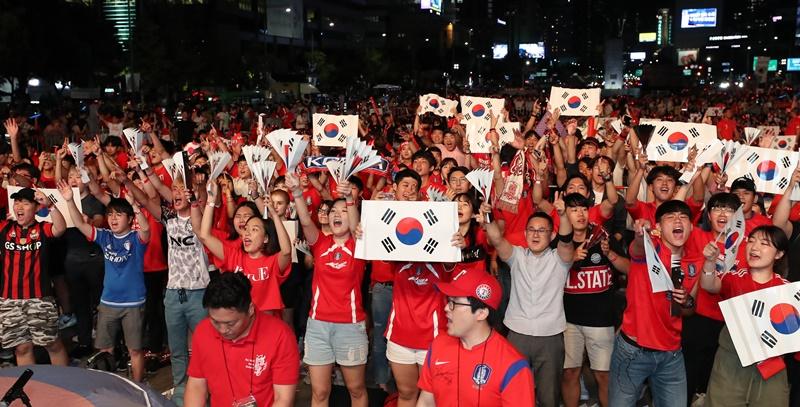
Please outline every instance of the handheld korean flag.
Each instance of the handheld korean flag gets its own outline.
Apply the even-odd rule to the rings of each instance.
[[[645,229],[644,235],[643,237],[645,254],[649,277],[651,284],[653,293],[668,291],[675,289],[673,283],[667,268],[661,260],[656,251],[650,236],[649,230]]]
[[[800,351],[800,311],[800,281],[760,290],[737,296],[719,303],[724,319],[742,366],[745,367],[772,357]]]
[[[747,177],[754,181],[757,191],[775,194],[780,194],[787,186],[798,161],[798,153],[795,152],[748,146],[744,154],[725,170],[728,177],[727,187],[731,185],[738,177]]]
[[[344,170],[344,160],[340,158],[339,159],[329,160],[325,162],[325,166],[326,166],[334,181],[338,184],[342,181]]]
[[[793,151],[795,148],[797,136],[793,135],[779,135],[772,138],[771,148],[776,149],[782,150]]]
[[[593,88],[579,89],[555,87],[551,87],[550,97],[549,101],[550,105],[560,110],[562,116],[592,116],[596,114],[596,107],[600,102],[600,88]]]
[[[70,143],[68,146],[70,152],[72,156],[75,161],[76,165],[80,172],[81,178],[81,183],[87,183],[90,181],[87,170],[85,169],[83,144],[79,143]]]
[[[515,138],[515,132],[519,132],[521,127],[520,122],[503,122],[499,124],[496,130],[498,133],[499,138],[499,142],[500,148],[506,144],[513,142]]]
[[[698,150],[702,150],[706,146],[717,140],[716,127],[711,125],[704,124],[662,121],[657,123],[655,127],[655,131],[647,144],[646,152],[649,159],[654,161],[687,162],[689,151],[692,146],[697,146]]]
[[[318,146],[337,147],[345,147],[347,138],[350,137],[357,137],[358,133],[358,115],[335,115],[316,113],[313,116],[313,135],[315,142]]]
[[[450,117],[454,115],[453,108],[459,105],[457,101],[444,98],[436,94],[427,94],[419,96],[419,103],[422,108],[422,113],[432,112],[436,115],[444,117]]]
[[[401,206],[395,201],[381,201],[367,200],[362,203],[361,223],[363,230],[362,239],[357,240],[355,250],[357,258],[370,260],[433,262],[461,262],[461,250],[451,245],[451,239],[458,229],[457,202],[403,202]]]
[[[271,153],[271,149],[266,147],[256,146],[247,145],[242,147],[242,152],[249,167],[252,172],[254,164],[263,161],[268,161],[270,157]]]
[[[719,155],[724,146],[724,144],[719,140],[711,140],[711,143],[703,147],[698,152],[695,158],[695,167],[689,171],[685,171],[681,176],[679,180],[682,182],[686,183],[690,182],[698,167],[706,163],[714,162]]]
[[[426,194],[428,198],[428,201],[433,202],[447,202],[451,200],[440,190],[434,186],[429,186],[426,191]]]
[[[381,162],[381,158],[376,151],[365,142],[357,137],[352,137],[347,139],[347,145],[344,163],[340,180],[345,181],[358,173]]]
[[[172,178],[175,179],[182,179],[184,186],[188,186],[187,180],[186,167],[188,160],[186,156],[186,152],[181,151],[174,154],[172,158],[173,167]]]
[[[488,126],[490,123],[489,114],[490,110],[495,117],[501,117],[505,103],[505,99],[498,99],[468,96],[461,96],[460,100],[462,108],[462,112],[463,118],[462,123],[467,123],[471,121],[485,122]]]
[[[68,228],[75,227],[75,224],[69,212],[69,208],[66,202],[61,195],[58,189],[38,188],[58,209],[64,218]],[[52,222],[51,213],[51,208],[41,208],[35,214],[35,219],[40,222]],[[13,209],[14,201],[11,196],[23,188],[22,187],[9,185],[7,188],[7,195],[9,207]],[[74,202],[81,213],[83,213],[81,199],[75,199]],[[80,192],[78,188],[72,188],[75,197],[80,197]],[[11,219],[16,220],[16,213],[10,210]]]
[[[471,121],[466,123],[466,133],[468,140],[471,153],[491,153],[491,142],[489,138],[489,124],[479,121]]]
[[[127,128],[123,130],[123,134],[127,141],[129,145],[133,150],[136,156],[140,158],[141,162],[140,166],[143,170],[148,168],[148,166],[142,150],[144,143],[145,133],[133,128]]]
[[[741,243],[745,235],[745,218],[744,218],[742,206],[740,206],[734,213],[733,217],[728,222],[726,226],[725,233],[726,238],[724,244],[725,251],[724,262],[724,268],[723,272],[731,272],[735,265],[737,253],[741,247]]]
[[[262,193],[267,193],[269,190],[269,184],[273,177],[274,172],[277,164],[273,161],[260,161],[255,163],[251,169],[254,177],[259,185]]]
[[[209,176],[209,180],[216,180],[230,162],[231,160],[231,155],[226,152],[213,152],[209,157],[209,161],[211,165],[211,172]]]
[[[762,130],[758,128],[749,127],[745,127],[744,130],[745,137],[745,141],[747,145],[752,145],[754,141],[758,139],[758,138],[762,132]]]
[[[303,139],[297,132],[289,129],[281,129],[269,133],[266,137],[286,166],[287,172],[294,172],[297,166],[300,162],[306,149],[308,142]]]
[[[265,131],[264,127],[264,123],[263,120],[266,115],[262,113],[258,115],[257,137],[256,144],[256,146],[261,146]]]
[[[482,195],[484,202],[490,203],[491,193],[493,181],[494,170],[484,169],[476,169],[469,172],[466,176],[467,180],[475,187],[478,192]],[[485,222],[491,222],[491,214],[487,212]]]
[[[780,127],[778,126],[772,126],[760,125],[762,126],[757,126],[757,129],[761,130],[761,134],[767,136],[776,136],[780,134]]]
[[[749,147],[731,140],[727,140],[723,142],[723,149],[720,151],[717,163],[722,173],[724,173],[738,160],[744,156],[744,153]]]

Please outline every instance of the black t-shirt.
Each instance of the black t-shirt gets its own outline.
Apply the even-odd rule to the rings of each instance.
[[[65,232],[61,240],[65,243],[66,257],[79,260],[88,260],[97,256],[102,260],[102,251],[98,245],[90,241],[76,228],[68,228]],[[96,215],[103,215],[105,212],[105,206],[91,194],[86,197],[81,199],[81,205],[82,213],[89,217],[90,221]]]
[[[610,261],[603,255],[599,242],[590,248],[585,259],[579,262],[574,263],[569,271],[564,293],[564,308],[567,322],[577,325],[595,327],[604,327],[613,326],[615,321],[614,315],[613,298],[614,287],[613,271]],[[574,242],[576,249],[582,242]]]

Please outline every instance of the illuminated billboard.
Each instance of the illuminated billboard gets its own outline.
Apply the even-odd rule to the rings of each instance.
[[[493,52],[493,59],[502,59],[506,57],[508,52],[508,45],[506,44],[494,44],[492,48]]]
[[[540,59],[545,57],[545,51],[544,46],[542,41],[538,43],[523,43],[519,44],[518,51],[520,58],[540,58]]]
[[[442,0],[420,0],[420,8],[424,10],[430,10],[435,13],[440,14],[442,10]]]
[[[787,58],[787,71],[800,71],[800,58]]]
[[[683,9],[681,12],[681,28],[703,28],[716,27],[717,13],[717,8],[702,8],[700,9]]]
[[[655,32],[645,32],[643,33],[639,33],[639,42],[641,43],[652,42],[656,42],[657,38],[657,33]]]

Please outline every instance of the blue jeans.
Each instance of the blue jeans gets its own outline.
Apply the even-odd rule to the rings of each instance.
[[[201,302],[206,289],[192,290],[185,290],[185,299],[182,303],[178,289],[167,289],[164,299],[165,313],[173,381],[175,388],[172,400],[178,405],[182,405],[185,386],[187,380],[188,356],[188,331],[193,331],[200,322],[208,315]]]
[[[384,334],[392,308],[393,287],[382,283],[375,283],[372,289],[372,305],[371,309],[373,322],[372,362],[373,376],[376,384],[380,385],[384,385],[388,383],[390,378],[390,372],[389,363],[386,357],[386,353],[387,341]]]
[[[617,407],[633,407],[641,396],[644,382],[649,379],[649,385],[655,405],[662,407],[685,407],[687,398],[686,378],[682,351],[647,351],[632,345],[618,335],[615,341],[610,370],[609,397],[609,405]]]

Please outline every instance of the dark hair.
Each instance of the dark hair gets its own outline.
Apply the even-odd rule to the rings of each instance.
[[[277,233],[274,222],[271,218],[269,219],[264,219],[257,215],[252,217],[247,220],[248,223],[254,218],[259,220],[262,224],[267,240],[266,244],[262,244],[262,252],[266,255],[272,255],[280,251]]]
[[[586,156],[583,157],[582,157],[578,160],[578,164],[582,163],[586,165],[587,168],[591,169],[594,162],[594,159],[590,157]]]
[[[789,241],[784,231],[780,227],[772,225],[762,225],[753,229],[748,236],[748,239],[755,236],[757,233],[763,235],[770,244],[779,252],[783,252],[783,256],[775,261],[773,268],[773,271],[785,278],[788,271],[788,259]]]
[[[441,149],[435,146],[430,146],[432,147],[428,147],[427,150],[429,152],[432,154],[435,152],[439,152],[437,153],[441,154]]]
[[[458,167],[458,163],[456,159],[452,157],[445,157],[447,158],[443,158],[439,164],[440,169],[441,168],[445,165],[449,163],[452,163],[454,168],[457,167]]]
[[[733,181],[729,190],[732,191],[739,189],[743,189],[755,193],[756,191],[756,187],[754,182],[752,179],[745,177],[740,177]]]
[[[563,198],[564,204],[565,202],[565,207],[583,207],[588,209],[594,205],[590,202],[588,198],[581,194],[576,192],[565,195]]]
[[[405,178],[410,178],[414,179],[417,183],[418,189],[422,186],[422,182],[421,177],[417,172],[411,169],[407,168],[396,173],[394,179],[394,183],[397,184],[401,182]]]
[[[423,158],[421,159],[425,159],[429,163],[432,168],[436,166],[436,162],[435,158],[431,152],[423,150],[419,150],[413,154],[411,159],[412,163],[418,159]]]
[[[37,167],[27,162],[20,162],[22,163],[15,164],[12,168],[12,173],[20,170],[29,172],[28,173],[32,176],[30,177],[38,180],[40,176],[40,172]]]
[[[202,302],[204,308],[209,309],[232,308],[243,313],[248,313],[251,303],[251,284],[247,277],[242,273],[222,273],[216,278],[212,279],[206,287]]]
[[[526,226],[532,219],[537,218],[541,218],[547,220],[548,223],[551,228],[555,225],[554,224],[552,217],[546,213],[541,211],[537,211],[529,216],[526,222]]]
[[[473,314],[482,309],[486,309],[488,311],[488,315],[486,319],[487,323],[491,326],[494,327],[499,320],[499,316],[498,311],[493,309],[482,301],[474,297],[468,296],[470,297],[466,297],[470,305],[470,309]]]
[[[715,194],[711,196],[706,206],[709,209],[716,207],[729,208],[735,211],[740,207],[741,203],[740,199],[735,194],[728,192],[721,192]]]
[[[363,192],[364,190],[364,184],[362,180],[357,176],[354,175],[350,177],[349,176],[348,181],[353,187],[358,188],[359,192]]]
[[[579,173],[577,173],[568,177],[565,181],[561,188],[562,191],[566,191],[566,189],[570,182],[571,181],[576,178],[580,179],[584,185],[587,191],[587,193],[589,193],[593,192],[593,189],[590,182],[589,181],[586,177]]]
[[[592,137],[588,137],[580,141],[576,147],[576,151],[580,151],[583,147],[585,145],[590,144],[594,145],[597,149],[600,149],[600,142],[596,139]]]
[[[163,140],[163,139],[159,142],[161,142],[162,147],[168,154],[173,155],[176,151],[176,147],[174,142],[167,140]]]
[[[673,179],[676,184],[678,183],[681,173],[676,169],[670,166],[663,165],[654,167],[648,174],[646,178],[646,182],[649,186],[653,183],[658,176],[663,175],[667,176]]]
[[[692,216],[690,208],[684,201],[678,200],[672,200],[661,203],[656,211],[655,218],[656,222],[660,222],[661,217],[666,214],[671,213],[679,213],[683,214],[687,216],[691,219]]]
[[[606,161],[610,168],[613,170],[615,164],[613,160],[609,157],[605,155],[598,155],[593,159],[591,165],[589,166],[593,168],[593,167],[598,164],[598,162],[602,161]]]
[[[102,144],[103,144],[103,146],[123,147],[123,144],[121,139],[117,136],[108,136]]]
[[[461,172],[465,175],[469,173],[470,172],[469,169],[463,166],[455,166],[457,167],[453,167],[448,174],[448,181],[449,181],[450,176],[453,172],[457,171]]]
[[[106,214],[113,212],[122,213],[126,214],[130,218],[132,218],[134,214],[132,205],[126,200],[121,198],[111,198],[106,208]]]
[[[260,216],[260,210],[254,202],[250,201],[243,201],[237,205],[234,214],[243,207],[246,207],[252,210],[254,216]],[[237,239],[239,235],[234,224],[234,218],[229,218],[228,221],[230,231],[227,240],[231,241]]]

